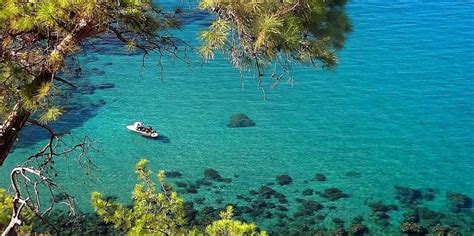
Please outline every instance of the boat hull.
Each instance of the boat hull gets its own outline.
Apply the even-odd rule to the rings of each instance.
[[[152,138],[156,138],[160,135],[159,134],[158,132],[148,133],[141,131],[136,130],[135,126],[133,125],[128,125],[130,126],[126,126],[128,130],[132,131],[141,135],[144,136]]]

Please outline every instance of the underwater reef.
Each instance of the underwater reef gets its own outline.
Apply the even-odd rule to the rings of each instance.
[[[246,115],[242,113],[237,113],[239,114],[236,114],[231,117],[227,126],[231,128],[239,128],[248,127],[252,127],[256,125],[255,122]]]
[[[232,190],[232,186],[237,175],[230,179],[213,168],[207,168],[202,170],[202,177],[195,179],[190,179],[179,170],[165,171],[168,180],[172,185],[167,190],[173,189],[185,197],[185,204],[186,224],[191,227],[201,227],[219,218],[219,213],[229,205],[233,205],[235,218],[247,222],[254,222],[262,229],[266,230],[271,235],[322,235],[340,236],[347,235],[432,235],[441,236],[472,235],[474,231],[474,215],[471,197],[463,193],[451,192],[446,193],[446,205],[444,210],[430,208],[426,203],[442,197],[435,189],[425,188],[413,188],[405,186],[393,186],[391,199],[383,198],[368,201],[359,207],[366,210],[367,214],[358,214],[348,218],[344,209],[339,209],[342,202],[349,201],[355,195],[337,186],[321,186],[321,182],[296,179],[288,175],[278,175],[275,179],[276,183],[272,182],[263,184],[259,187],[229,198],[225,193]],[[102,222],[95,214],[86,214],[72,221],[66,214],[56,213],[48,216],[48,220],[64,233],[99,234],[121,234],[113,226]],[[47,225],[37,221],[33,226],[35,232],[47,232],[52,229]],[[303,183],[298,189],[293,186],[298,183]],[[108,196],[109,200],[116,196]]]
[[[349,201],[354,195],[336,186],[331,187],[321,186],[320,182],[329,183],[325,175],[319,173],[312,177],[312,181],[295,179],[287,174],[280,174],[275,177],[275,182],[265,183],[255,189],[251,189],[246,193],[239,193],[234,200],[221,196],[232,188],[232,181],[223,181],[224,177],[216,170],[210,168],[203,170],[203,178],[192,181],[176,181],[175,185],[178,191],[185,194],[185,198],[192,201],[188,203],[188,218],[193,226],[210,222],[217,217],[219,212],[228,205],[232,205],[235,210],[235,218],[247,222],[254,222],[271,235],[419,235],[472,235],[474,231],[474,213],[472,209],[472,199],[465,194],[451,192],[446,194],[446,210],[434,209],[424,205],[440,197],[436,189],[426,188],[413,188],[405,186],[393,186],[393,198],[367,201],[365,206],[359,206],[367,209],[367,214],[357,215],[345,221],[341,216],[348,212],[339,211],[338,202]],[[341,175],[358,178],[359,174],[355,172],[348,172]],[[304,184],[302,189],[295,189],[294,184],[299,182]],[[189,191],[191,185],[193,198],[188,199]]]

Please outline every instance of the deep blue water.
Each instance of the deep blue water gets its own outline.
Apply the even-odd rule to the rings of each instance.
[[[69,183],[67,187],[76,196],[81,207],[87,211],[89,192],[98,191],[117,196],[119,200],[127,202],[134,182],[133,165],[141,158],[148,158],[152,169],[180,170],[184,176],[177,181],[194,181],[202,177],[204,168],[215,168],[222,176],[232,178],[232,183],[200,188],[198,194],[184,194],[186,199],[192,200],[198,196],[206,196],[204,206],[222,207],[230,201],[241,206],[249,204],[237,197],[270,182],[275,182],[275,176],[285,174],[293,178],[292,185],[271,187],[287,196],[291,215],[299,208],[296,198],[314,199],[326,207],[319,212],[327,217],[316,225],[333,228],[332,218],[340,216],[349,225],[354,216],[363,215],[372,232],[397,233],[402,216],[406,210],[395,197],[394,185],[421,189],[434,188],[437,196],[431,201],[423,201],[421,205],[447,214],[448,220],[461,222],[463,232],[468,234],[469,230],[461,219],[472,220],[472,209],[460,214],[451,214],[447,206],[446,192],[458,192],[474,197],[474,51],[474,1],[405,1],[394,3],[375,1],[352,1],[347,8],[355,29],[339,56],[340,64],[334,72],[305,67],[295,67],[292,73],[294,85],[284,82],[275,90],[267,89],[268,100],[264,100],[252,73],[245,74],[245,89],[241,88],[240,74],[222,57],[202,66],[197,57],[190,54],[192,64],[189,68],[182,63],[164,62],[164,81],[160,79],[155,57],[148,58],[145,69],[140,73],[140,55],[126,55],[113,43],[101,45],[102,50],[90,51],[81,57],[86,80],[94,84],[114,83],[115,87],[79,97],[86,112],[73,113],[55,125],[70,128],[75,136],[88,135],[95,140],[95,147],[101,151],[93,156],[98,169],[93,179],[83,178],[78,170],[71,169],[72,177],[82,180]],[[378,200],[399,205],[399,210],[390,213],[392,225],[385,229],[376,224],[367,203]],[[158,129],[167,138],[156,141],[145,139],[127,131],[124,126],[137,120],[144,121]],[[302,190],[309,188],[320,191],[335,186],[350,196],[332,202],[318,196],[302,196]],[[178,35],[195,43],[196,34],[207,22],[208,18],[194,12],[188,26]],[[247,114],[257,123],[253,128],[231,129],[226,127],[229,117],[240,112]],[[17,147],[5,166],[11,166],[39,147],[41,143]],[[249,219],[269,228],[274,228],[278,220],[259,217]],[[311,181],[317,172],[327,176],[326,182]],[[2,168],[0,173],[6,177],[8,168]],[[8,184],[2,176],[1,186]],[[98,70],[106,73],[98,76]]]

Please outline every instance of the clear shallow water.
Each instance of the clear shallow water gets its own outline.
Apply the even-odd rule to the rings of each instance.
[[[394,197],[394,185],[418,188],[434,188],[437,192],[436,199],[423,204],[438,211],[447,212],[445,192],[460,192],[474,197],[474,105],[474,25],[472,1],[446,2],[405,2],[394,5],[382,2],[372,3],[354,1],[348,7],[355,29],[340,56],[340,64],[334,72],[328,72],[302,67],[294,68],[295,86],[282,83],[277,90],[267,90],[268,101],[262,100],[262,95],[250,73],[246,75],[245,89],[240,88],[240,74],[221,58],[204,65],[199,65],[196,57],[190,70],[184,64],[165,62],[164,81],[160,80],[154,57],[148,59],[146,68],[140,73],[140,55],[110,54],[117,50],[116,45],[107,45],[101,50],[89,52],[81,58],[87,80],[94,84],[114,83],[116,88],[96,91],[93,95],[83,95],[84,104],[106,102],[91,112],[80,113],[60,122],[73,121],[72,132],[76,135],[90,135],[99,151],[93,159],[99,170],[94,173],[92,182],[72,169],[72,175],[76,180],[66,186],[77,196],[80,206],[88,211],[88,192],[98,191],[117,196],[120,201],[128,201],[135,180],[133,166],[141,158],[149,158],[151,169],[180,170],[184,176],[177,181],[194,181],[202,177],[204,168],[215,168],[222,176],[232,178],[231,184],[215,184],[213,188],[201,187],[198,195],[207,197],[204,205],[223,206],[228,202],[245,204],[236,197],[269,182],[275,182],[276,175],[287,174],[293,178],[293,184],[273,187],[286,195],[293,213],[299,205],[295,200],[306,187],[320,191],[329,187],[337,187],[349,194],[349,198],[329,202],[315,195],[303,198],[317,200],[327,207],[323,211],[327,216],[323,223],[331,229],[331,219],[337,216],[349,223],[354,216],[363,215],[374,232],[398,232],[398,223],[388,229],[381,229],[369,219],[370,208],[365,203],[382,199],[386,203],[399,203]],[[137,120],[142,120],[158,129],[167,138],[156,141],[145,139],[127,131],[124,126]],[[228,129],[226,125],[230,116],[240,111],[248,115],[257,123],[256,127],[241,129]],[[193,41],[199,28],[206,24],[206,18],[196,14],[190,20],[191,24],[182,36]],[[38,148],[37,144],[19,148],[10,156],[6,167]],[[276,221],[260,217],[253,220],[262,225],[274,225]],[[326,182],[307,181],[313,178],[315,173],[323,173],[327,178]],[[391,214],[393,222],[399,222],[404,211],[400,210]],[[6,186],[7,168],[2,169],[1,186]],[[105,72],[102,76],[88,72],[95,68]],[[346,172],[357,171],[361,177],[348,177]],[[186,199],[192,200],[197,195],[185,194]],[[216,204],[215,199],[223,199],[223,204]],[[327,206],[337,206],[336,210],[329,210]]]

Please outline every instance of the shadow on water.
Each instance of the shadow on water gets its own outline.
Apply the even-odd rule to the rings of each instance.
[[[96,100],[92,99],[87,95],[91,95],[100,90],[114,89],[115,85],[111,83],[93,84],[93,78],[99,76],[103,76],[106,72],[95,68],[87,69],[83,72],[80,68],[73,64],[78,62],[72,59],[68,61],[68,65],[60,76],[66,80],[74,84],[75,88],[62,84],[54,84],[62,90],[61,94],[53,96],[52,100],[62,108],[63,115],[56,121],[47,125],[57,133],[68,133],[72,130],[81,126],[90,119],[96,116],[99,110],[106,105],[106,100]],[[45,140],[49,138],[49,133],[45,130],[36,126],[28,125],[20,132],[19,140],[15,147],[27,148]],[[38,117],[32,117],[32,119],[38,119]],[[95,60],[95,58],[91,58],[90,60]]]
[[[65,133],[69,132],[73,129],[80,127],[88,120],[95,116],[100,109],[106,102],[102,100],[92,102],[87,100],[87,95],[92,95],[98,90],[110,89],[114,88],[114,84],[109,83],[101,84],[93,84],[93,78],[99,76],[104,76],[106,72],[95,67],[85,68],[81,67],[100,61],[96,54],[107,55],[123,55],[133,56],[141,53],[138,51],[132,52],[128,51],[116,37],[110,34],[104,34],[88,42],[82,46],[83,55],[78,58],[72,57],[67,60],[66,65],[60,77],[74,84],[78,88],[64,88],[66,95],[57,97],[56,102],[64,109],[64,113],[59,120],[48,125],[58,133]],[[23,129],[17,142],[16,147],[26,148],[36,144],[49,138],[49,134],[44,130],[38,127],[28,125]],[[198,22],[204,26],[208,25],[209,14],[202,11],[187,11],[183,13],[182,19],[184,24],[190,24]],[[164,143],[171,143],[169,137],[161,135],[155,140]],[[113,64],[112,62],[103,62],[102,66],[109,66]]]
[[[67,133],[76,128],[80,127],[88,120],[96,116],[97,112],[107,103],[103,100],[98,101],[87,104],[71,104],[65,105],[66,111],[59,120],[48,125],[57,133]],[[16,145],[16,147],[26,148],[34,145],[49,138],[49,133],[45,130],[36,126],[27,125],[22,131],[19,137],[19,141]]]
[[[157,141],[163,143],[169,143],[171,142],[170,138],[164,135],[160,134],[158,138],[154,139]]]

